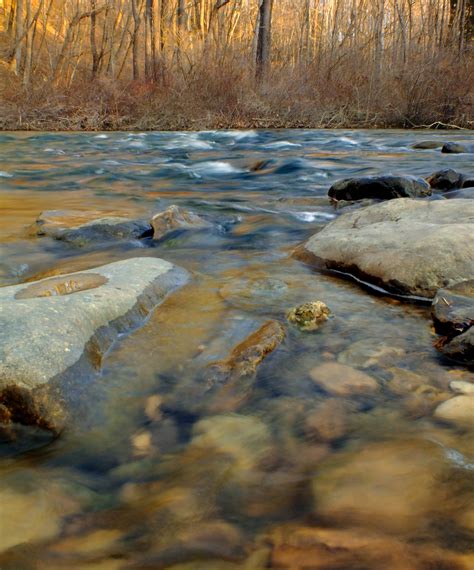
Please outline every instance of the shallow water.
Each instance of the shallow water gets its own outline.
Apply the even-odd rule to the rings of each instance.
[[[340,214],[327,201],[327,188],[337,179],[348,176],[387,173],[423,176],[447,166],[472,175],[472,154],[443,155],[437,150],[413,150],[410,145],[424,139],[468,141],[467,134],[392,131],[217,131],[194,133],[0,134],[0,285],[20,283],[46,275],[95,267],[115,260],[138,256],[160,256],[193,272],[193,282],[165,300],[143,327],[114,345],[98,378],[78,379],[71,402],[71,426],[49,446],[26,450],[10,444],[0,447],[0,568],[58,568],[460,568],[474,567],[474,450],[471,435],[434,421],[432,412],[437,403],[450,396],[449,381],[470,378],[468,370],[440,361],[434,348],[428,308],[366,292],[353,283],[316,273],[290,257],[292,248]],[[229,412],[212,413],[196,399],[198,375],[208,363],[227,356],[233,347],[270,318],[285,322],[285,313],[299,302],[322,299],[334,315],[317,333],[301,333],[289,326],[284,344],[261,364],[250,396]],[[184,234],[153,244],[147,240],[79,250],[48,238],[31,238],[27,229],[41,211],[52,209],[96,210],[138,218],[148,217],[172,204],[187,207],[215,222],[213,230]],[[336,361],[362,370],[377,380],[380,389],[373,394],[334,400],[318,390],[308,373],[318,365]],[[314,438],[310,420],[323,405],[344,424],[333,438]],[[270,161],[256,172],[251,167],[261,160]]]

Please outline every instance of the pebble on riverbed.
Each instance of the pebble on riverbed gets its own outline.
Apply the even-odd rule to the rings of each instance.
[[[314,302],[307,302],[289,311],[287,315],[287,320],[298,327],[302,331],[313,331],[318,329],[323,323],[327,321],[331,313],[331,312],[327,305],[321,301],[316,301]]]

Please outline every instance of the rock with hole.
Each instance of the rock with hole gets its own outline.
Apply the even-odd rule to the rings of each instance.
[[[63,428],[67,415],[68,383],[90,375],[100,367],[102,357],[121,333],[126,333],[142,323],[144,319],[168,293],[187,282],[188,273],[166,261],[155,258],[136,258],[110,264],[90,270],[46,279],[28,284],[0,288],[0,403],[8,422],[41,428],[57,433]]]

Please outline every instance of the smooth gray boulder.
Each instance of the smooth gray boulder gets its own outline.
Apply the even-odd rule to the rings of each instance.
[[[388,176],[370,176],[358,178],[350,178],[341,180],[332,185],[328,192],[328,196],[332,199],[337,201],[341,200],[352,201],[366,199],[373,199],[388,200],[405,197],[412,198],[418,198],[427,196],[431,194],[431,187],[424,179],[407,176]]]
[[[42,212],[30,229],[30,233],[39,236],[46,236],[69,243],[77,247],[84,247],[106,241],[119,241],[144,238],[151,235],[152,231],[151,224],[144,220],[136,220],[118,216],[105,216],[101,213],[94,211],[89,212],[52,210]]]
[[[474,206],[462,199],[435,201],[420,201],[408,199],[399,199],[378,204],[344,214],[313,236],[294,253],[295,257],[324,270],[334,270],[363,282],[380,287],[389,292],[400,295],[432,299],[440,288],[474,278],[474,249],[471,244],[474,233]]]
[[[99,368],[103,356],[120,334],[135,328],[167,294],[188,281],[188,272],[161,259],[142,257],[117,262],[93,269],[14,286],[0,288],[0,403],[3,419],[16,423],[36,426],[57,432],[63,427],[66,413],[63,397],[69,378],[87,376]]]

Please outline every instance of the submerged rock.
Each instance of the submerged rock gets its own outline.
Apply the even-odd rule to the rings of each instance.
[[[101,359],[120,333],[129,332],[169,293],[189,280],[186,272],[166,261],[154,258],[136,258],[110,264],[90,270],[16,286],[0,288],[0,403],[10,411],[12,422],[38,426],[57,432],[62,428],[65,419],[62,382],[82,374],[89,374],[100,366]]]
[[[300,259],[322,269],[333,270],[360,281],[374,285],[392,293],[430,299],[434,297],[438,289],[465,280],[474,278],[474,250],[471,245],[474,228],[474,216],[464,200],[434,201],[417,201],[406,199],[398,199],[344,214],[308,240],[294,255]]]
[[[442,451],[435,443],[408,441],[386,441],[367,444],[352,451],[345,451],[333,460],[321,465],[313,480],[314,510],[316,515],[332,523],[346,525],[353,524],[399,534],[407,534],[424,530],[432,510],[440,507],[436,498],[440,479],[444,466]]]
[[[352,178],[341,180],[332,185],[328,193],[329,197],[337,201],[341,200],[350,201],[365,199],[374,199],[387,200],[406,197],[411,198],[425,197],[431,194],[431,189],[429,185],[425,180],[413,177],[389,176],[373,176],[357,178]]]
[[[72,244],[77,247],[84,247],[99,242],[138,239],[151,235],[151,224],[144,220],[135,220],[118,216],[104,216],[99,212],[64,211],[55,210],[43,212],[30,229],[31,233],[38,236],[45,236]]]
[[[289,311],[287,318],[289,322],[297,326],[301,331],[313,331],[318,329],[329,317],[330,311],[326,304],[320,301],[316,301],[314,302],[307,302]]]
[[[382,533],[377,529],[372,531],[358,527],[333,528],[326,526],[306,526],[293,524],[272,528],[270,535],[265,535],[265,543],[272,545],[271,562],[265,567],[300,570],[306,569],[317,570],[347,570],[351,569],[368,570],[419,570],[433,568],[456,570],[468,570],[469,562],[463,565],[461,557],[453,552],[442,550],[434,544],[413,544]]]
[[[459,427],[474,430],[474,394],[464,394],[462,395],[456,396],[440,404],[436,409],[433,416],[438,419],[455,425]]]
[[[258,367],[266,357],[278,348],[285,338],[285,329],[279,322],[271,320],[266,322],[240,342],[220,360],[214,360],[216,356],[212,345],[204,348],[204,352],[192,363],[191,382],[179,382],[175,391],[165,399],[164,408],[173,413],[181,413],[199,415],[213,413],[233,412],[239,410],[251,397],[253,393]],[[210,362],[209,352],[213,356]],[[222,353],[222,347],[218,350]]]
[[[218,503],[230,514],[251,517],[285,515],[292,510],[300,490],[301,477],[293,472],[277,468],[278,451],[268,425],[259,417],[234,414],[225,414],[208,417],[199,421],[193,426],[193,437],[186,453],[198,453],[205,463],[209,457],[221,457],[225,465],[225,471],[219,475]],[[211,462],[209,464],[209,479],[216,479]]]
[[[151,224],[153,228],[153,239],[158,240],[163,238],[169,233],[181,230],[200,229],[208,228],[212,226],[208,221],[193,213],[177,206],[173,205],[164,211],[154,215],[151,221]]]
[[[448,191],[455,189],[459,189],[472,186],[474,185],[474,181],[469,179],[467,176],[452,169],[443,169],[432,174],[426,179],[432,188],[437,190]]]
[[[455,154],[464,153],[468,152],[468,148],[463,145],[458,143],[452,142],[446,142],[442,147],[441,152],[444,153],[450,153]]]
[[[348,428],[348,406],[341,400],[335,398],[326,400],[321,403],[308,413],[304,425],[304,430],[307,438],[312,441],[329,442],[336,440],[344,436]]]
[[[457,393],[461,394],[470,395],[474,395],[474,383],[460,380],[450,382],[450,386],[451,390]]]
[[[437,293],[432,305],[432,316],[436,332],[443,336],[435,345],[445,356],[464,363],[474,364],[474,280],[467,280],[448,288],[440,289]]]
[[[206,408],[214,412],[234,411],[247,401],[252,392],[258,365],[281,344],[285,337],[285,331],[282,325],[276,321],[269,321],[235,347],[226,359],[209,364],[204,374],[205,382],[208,391]]]
[[[326,392],[336,396],[346,396],[360,394],[367,394],[377,391],[379,387],[377,381],[366,373],[346,365],[334,362],[329,362],[312,369],[310,375],[315,384]]]
[[[219,293],[222,298],[229,304],[245,311],[258,312],[267,312],[278,303],[285,303],[290,297],[292,292],[287,280],[262,275],[258,277],[247,277],[233,276],[220,288]]]
[[[412,145],[413,150],[414,149],[435,149],[443,147],[443,143],[439,141],[430,140],[432,141],[421,141]]]

